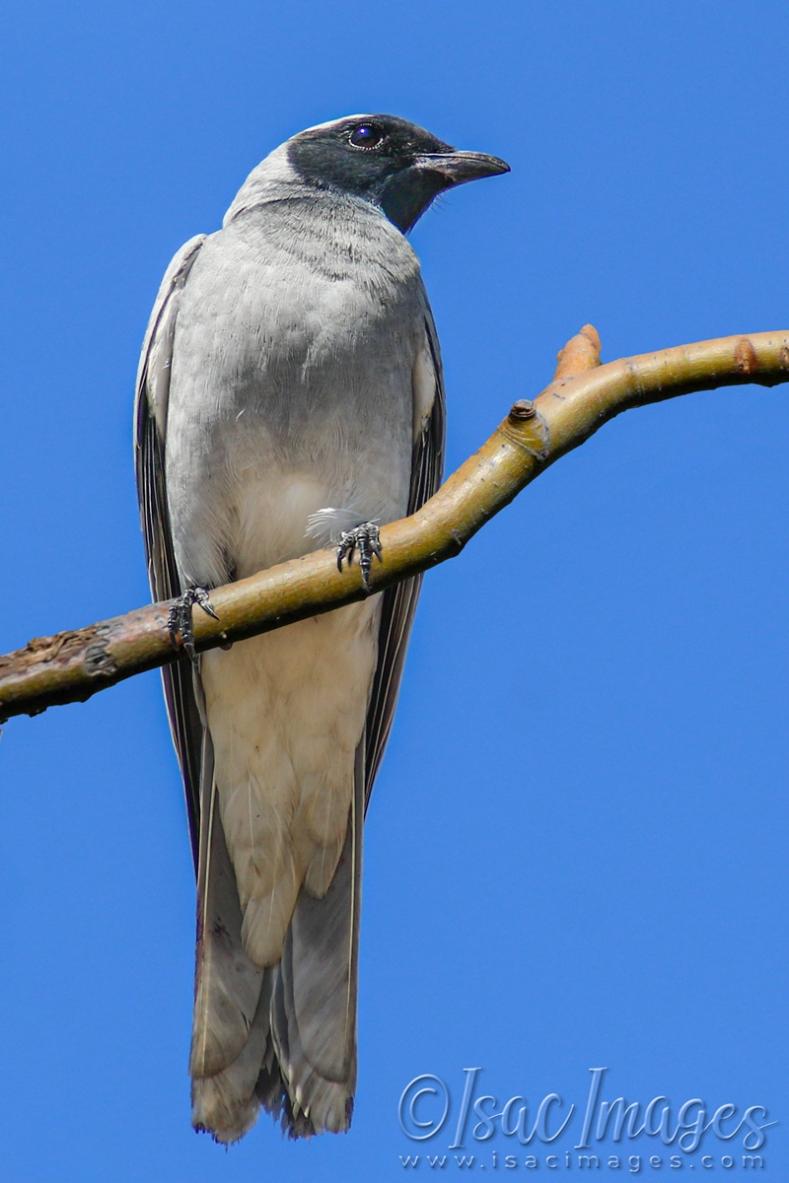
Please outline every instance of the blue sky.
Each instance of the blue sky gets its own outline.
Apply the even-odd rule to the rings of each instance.
[[[742,387],[629,413],[554,467],[425,585],[395,728],[367,821],[361,958],[360,1081],[351,1134],[289,1145],[267,1119],[229,1154],[190,1131],[186,1072],[193,968],[193,883],[180,787],[156,674],[141,676],[90,701],[8,724],[1,738],[0,880],[5,901],[0,1175],[7,1180],[394,1180],[409,1176],[398,1156],[448,1150],[446,1131],[419,1147],[399,1128],[397,1108],[402,1089],[422,1072],[442,1078],[458,1103],[466,1068],[480,1065],[479,1091],[537,1102],[553,1091],[582,1109],[593,1067],[606,1066],[605,1096],[721,1104],[767,1106],[771,1120],[760,1178],[784,1180],[786,1165],[785,911],[787,591],[786,539],[788,392]],[[333,3],[88,3],[18,3],[4,14],[2,268],[3,646],[133,608],[148,596],[130,458],[131,395],[139,345],[159,279],[174,250],[193,233],[214,229],[249,168],[291,132],[350,111],[389,111],[415,119],[449,141],[507,157],[512,175],[449,195],[414,231],[442,340],[449,402],[448,464],[455,466],[487,436],[514,399],[538,392],[563,341],[587,319],[599,326],[607,359],[720,334],[786,327],[788,10],[782,2],[401,2],[362,9]],[[713,1177],[741,1174],[720,1160],[742,1152],[742,1134],[641,1174],[681,1179],[706,1149]],[[476,1146],[486,1173],[519,1147],[502,1133]],[[669,1153],[647,1137],[620,1153]],[[614,1180],[634,1171],[626,1165],[596,1172]]]

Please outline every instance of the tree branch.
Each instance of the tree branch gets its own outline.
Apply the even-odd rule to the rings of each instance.
[[[600,339],[592,326],[585,326],[561,351],[553,381],[534,402],[520,400],[477,453],[467,460],[416,514],[381,528],[384,562],[374,565],[370,583],[375,592],[457,555],[474,534],[555,460],[584,442],[607,421],[627,409],[702,390],[745,383],[772,385],[789,381],[789,330],[728,337],[681,346],[599,365]],[[180,655],[167,630],[168,603],[159,603],[84,628],[30,641],[25,647],[0,658],[0,718],[38,713],[52,705],[84,700],[100,690],[137,673],[173,661]],[[322,549],[210,592],[218,621],[195,609],[194,628],[197,649],[203,650],[256,635],[364,598],[358,567],[339,573],[333,553]]]

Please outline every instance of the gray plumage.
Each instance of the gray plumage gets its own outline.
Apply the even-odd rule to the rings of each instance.
[[[138,374],[135,459],[153,596],[170,599],[193,585],[210,588],[334,542],[341,531],[367,521],[392,521],[419,507],[438,487],[442,465],[444,410],[438,343],[415,255],[403,234],[442,187],[507,169],[492,157],[459,153],[413,125],[385,116],[356,116],[308,130],[274,151],[247,179],[217,233],[192,239],[179,251],[165,275],[146,335]],[[356,985],[363,816],[391,722],[420,581],[412,580],[360,603],[200,657],[195,669],[184,659],[163,672],[167,705],[185,784],[198,879],[196,985],[191,1061],[194,1125],[229,1143],[246,1133],[262,1104],[294,1135],[348,1128],[356,1077]]]

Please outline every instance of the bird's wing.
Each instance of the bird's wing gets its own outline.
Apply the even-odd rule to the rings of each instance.
[[[365,763],[364,808],[369,804],[373,784],[391,727],[408,642],[421,583],[421,575],[402,582],[384,592],[379,638],[378,659],[367,717],[365,736]],[[424,387],[414,391],[416,407],[423,408],[414,446],[408,513],[413,514],[436,492],[440,484],[443,470],[445,427],[445,402],[442,367],[437,335],[430,308],[426,305],[424,354],[414,382]]]
[[[148,562],[149,578],[154,599],[158,601],[173,598],[182,591],[174,555],[168,513],[164,467],[167,411],[173,343],[182,290],[206,237],[199,235],[191,239],[177,252],[165,274],[148,325],[138,368],[134,417],[135,429],[135,466],[142,527]],[[193,852],[197,862],[199,836],[199,816],[203,731],[190,664],[185,658],[162,668],[163,684],[173,739],[183,776]]]
[[[241,914],[236,883],[217,807],[212,741],[203,721],[201,680],[185,657],[162,669],[165,696],[174,743],[182,770],[193,851],[198,875],[198,917],[195,1014],[192,1055],[195,1092],[202,1090],[217,1113],[231,1112],[230,1122],[251,1123],[258,1104],[249,1101],[259,1072],[268,1031],[266,992],[272,981],[242,953]],[[183,290],[206,236],[200,235],[187,242],[175,256],[165,275],[148,326],[138,369],[135,409],[135,461],[140,509],[152,591],[156,600],[172,598],[182,591],[171,535],[165,479],[165,446],[170,377],[175,334]],[[236,1101],[239,1075],[252,1077],[241,1105]],[[221,1071],[227,1060],[235,1061],[227,1071]]]

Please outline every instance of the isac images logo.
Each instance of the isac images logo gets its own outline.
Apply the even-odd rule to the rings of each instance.
[[[735,1172],[764,1170],[768,1128],[777,1125],[764,1105],[717,1104],[714,1108],[697,1096],[675,1104],[661,1094],[643,1102],[619,1096],[607,1099],[606,1067],[591,1068],[585,1096],[582,1102],[566,1102],[559,1093],[547,1093],[536,1103],[518,1095],[501,1100],[483,1088],[481,1067],[466,1068],[454,1094],[446,1080],[430,1072],[414,1077],[404,1088],[397,1107],[401,1130],[413,1145],[398,1158],[403,1169],[442,1170],[612,1170],[634,1174],[691,1170]]]

